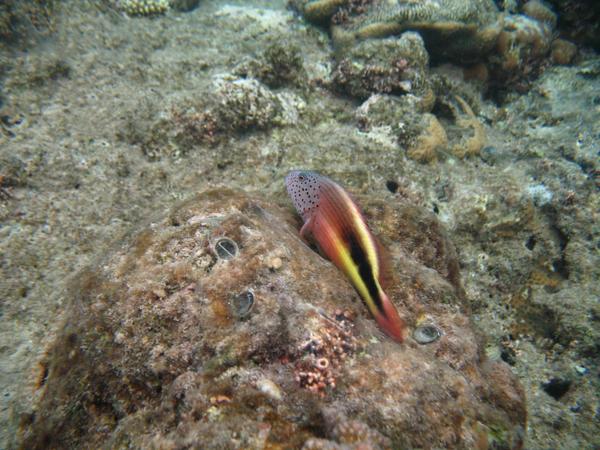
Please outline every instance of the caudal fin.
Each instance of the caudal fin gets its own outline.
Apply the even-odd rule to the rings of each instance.
[[[377,322],[384,332],[397,342],[402,343],[407,336],[408,331],[405,322],[399,315],[395,307],[389,298],[382,291],[381,302],[382,310],[377,312],[374,316]]]

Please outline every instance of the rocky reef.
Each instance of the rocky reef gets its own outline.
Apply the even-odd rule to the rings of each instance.
[[[368,98],[382,94],[402,97],[393,108],[386,100],[390,121],[375,125],[388,127],[406,150],[408,156],[422,162],[436,161],[445,152],[461,158],[477,156],[484,147],[487,137],[485,130],[475,113],[482,94],[495,99],[500,103],[512,92],[527,92],[533,81],[551,64],[569,64],[577,57],[578,49],[574,43],[556,36],[557,16],[548,4],[534,0],[511,6],[507,3],[503,11],[491,0],[346,1],[330,0],[294,0],[289,3],[309,21],[329,28],[335,50],[335,62],[329,80],[332,89],[365,102],[360,113],[361,126],[375,122],[368,118],[368,112],[379,98]],[[465,93],[465,81],[479,87]],[[463,73],[448,69],[448,63],[461,68]]]
[[[388,36],[411,30],[419,32],[427,43],[428,49],[437,58],[448,58],[462,62],[468,62],[479,58],[491,50],[500,27],[498,22],[499,14],[492,0],[445,0],[401,1],[375,1],[369,2],[355,14],[342,15],[342,18],[334,18],[332,33],[335,44],[339,47],[345,47],[358,40]]]
[[[416,446],[502,448],[598,448],[600,307],[599,205],[600,59],[587,45],[598,26],[579,12],[588,4],[591,18],[598,10],[593,1],[463,1],[465,10],[482,13],[459,16],[446,41],[439,23],[387,21],[401,5],[448,5],[448,15],[459,1],[293,1],[294,11],[285,0],[171,1],[164,14],[128,14],[112,0],[0,1],[0,447],[198,447],[204,438],[213,447],[274,448],[409,448]],[[391,255],[397,275],[390,294],[410,325],[411,337],[401,347],[385,339],[344,276],[296,238],[300,224],[283,192],[284,174],[296,168],[314,169],[333,178],[352,192]],[[390,25],[390,34],[364,38],[353,33],[370,23]],[[462,36],[472,50],[463,61],[457,51]],[[487,46],[484,31],[495,34],[494,46]]]
[[[494,89],[526,89],[531,79],[537,76],[546,64],[552,47],[552,60],[558,64],[569,64],[576,55],[577,49],[575,45],[563,39],[556,39],[557,17],[550,7],[538,0],[530,0],[517,7],[500,11],[493,0],[429,0],[407,1],[403,0],[385,1],[294,0],[290,3],[310,21],[329,26],[338,58],[343,58],[362,42],[399,35],[407,31],[417,32],[423,39],[428,53],[436,63],[449,62],[460,65],[488,81]]]
[[[142,229],[80,274],[70,287],[66,321],[41,363],[34,411],[22,420],[21,441],[22,448],[88,447],[185,448],[201,443],[203,448],[455,448],[522,448],[526,419],[523,390],[505,363],[487,360],[479,333],[471,324],[460,281],[455,250],[436,217],[413,206],[365,200],[366,214],[389,248],[397,278],[389,293],[412,328],[414,337],[401,346],[384,337],[349,284],[337,270],[298,238],[295,218],[291,211],[257,197],[226,189],[216,189],[196,195]]]

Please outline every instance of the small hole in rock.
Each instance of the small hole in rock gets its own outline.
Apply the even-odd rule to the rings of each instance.
[[[551,380],[545,383],[542,383],[542,387],[545,392],[552,397],[557,400],[563,397],[568,391],[573,381],[567,379],[553,378]]]
[[[514,350],[510,348],[504,347],[502,347],[500,355],[500,358],[505,362],[511,366],[514,366],[516,363],[516,354]]]
[[[530,249],[528,250],[533,250],[535,247],[537,242],[536,241],[535,236],[531,235],[527,240],[525,244],[526,248]]]
[[[39,367],[40,373],[39,371],[38,377],[36,381],[36,388],[38,389],[45,385],[46,382],[49,374],[49,369],[47,364],[42,362],[39,363]]]
[[[395,193],[397,192],[399,188],[399,184],[396,181],[390,180],[386,182],[386,187],[391,193]]]
[[[562,258],[554,260],[552,263],[552,265],[554,272],[561,276],[565,279],[569,279],[569,272],[566,261],[565,262],[564,255]]]

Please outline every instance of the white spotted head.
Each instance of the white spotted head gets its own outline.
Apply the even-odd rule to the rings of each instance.
[[[322,176],[315,172],[299,170],[295,170],[288,173],[285,179],[285,182],[288,193],[296,209],[306,222],[307,220],[318,206],[320,199],[320,189]]]

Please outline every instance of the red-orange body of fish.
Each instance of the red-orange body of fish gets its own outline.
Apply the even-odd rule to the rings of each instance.
[[[295,207],[305,221],[300,233],[303,238],[310,233],[323,252],[350,280],[381,328],[396,341],[401,342],[406,338],[406,327],[393,304],[382,288],[383,270],[382,254],[379,245],[367,225],[361,211],[347,192],[340,186],[328,178],[311,171],[292,171],[286,177],[286,187]]]

